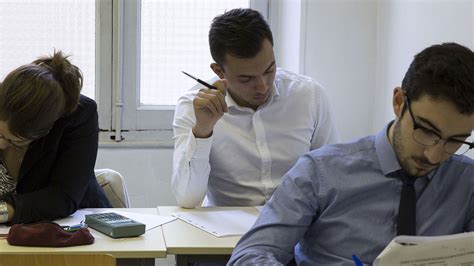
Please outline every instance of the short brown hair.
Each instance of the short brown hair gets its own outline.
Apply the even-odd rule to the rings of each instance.
[[[214,18],[209,33],[209,39],[210,51],[213,59],[218,65],[223,66],[226,54],[241,58],[253,58],[262,48],[263,42],[266,38],[273,46],[273,40],[272,33],[267,23],[259,12],[248,8],[245,9],[237,8],[228,11]]]
[[[418,100],[422,95],[427,95],[452,102],[457,108],[460,113],[469,115],[474,114],[474,53],[468,48],[456,43],[444,43],[431,46],[425,49],[416,55],[407,72],[402,83],[402,87],[406,92],[408,97],[413,101]]]
[[[6,121],[10,131],[14,135],[22,139],[34,139],[46,134],[56,120],[72,112],[76,109],[78,104],[83,81],[82,73],[78,67],[70,63],[66,56],[60,51],[55,51],[52,56],[42,57],[29,64],[21,66],[9,73],[0,85],[0,120]]]

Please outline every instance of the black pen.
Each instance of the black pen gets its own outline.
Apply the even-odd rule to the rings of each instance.
[[[197,81],[199,83],[205,86],[210,89],[218,90],[215,86],[211,85],[206,82],[191,75],[183,71],[182,72],[182,73]]]

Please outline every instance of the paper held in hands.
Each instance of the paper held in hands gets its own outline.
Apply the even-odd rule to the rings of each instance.
[[[201,212],[176,212],[171,215],[198,228],[207,232],[217,237],[231,236],[236,235],[243,235],[249,230],[256,221],[257,217],[240,210],[234,210],[230,211],[223,211]]]
[[[401,236],[394,238],[384,250],[379,255],[374,262],[374,266],[386,266],[390,265],[411,266],[434,265],[474,265],[474,232],[442,236]]]

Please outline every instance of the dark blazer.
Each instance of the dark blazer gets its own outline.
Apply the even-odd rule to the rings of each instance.
[[[56,121],[50,131],[46,136],[31,143],[26,153],[20,169],[15,193],[7,194],[3,199],[14,206],[15,211],[12,223],[27,223],[42,220],[52,220],[70,215],[80,208],[97,207],[111,207],[102,189],[98,184],[95,177],[94,170],[98,146],[98,116],[96,103],[91,99],[81,95],[79,105],[76,111]]]

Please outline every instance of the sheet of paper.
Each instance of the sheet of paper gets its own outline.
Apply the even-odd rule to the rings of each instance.
[[[445,236],[424,237],[416,236],[400,236],[393,239],[390,243],[381,253],[374,262],[374,266],[387,266],[391,265],[410,266],[421,266],[428,265],[432,266],[451,265],[474,265],[474,232],[466,233]]]
[[[56,223],[62,226],[68,226],[80,224],[81,222],[85,221],[85,215],[90,214],[94,213],[93,212],[88,210],[79,210],[67,217],[55,220],[53,221]]]
[[[257,217],[240,210],[234,210],[230,211],[220,211],[198,212],[178,212],[171,214],[187,223],[188,223],[217,237],[237,235],[242,235],[248,231],[256,221]]]
[[[162,216],[150,214],[146,214],[130,212],[120,211],[113,211],[119,214],[127,217],[138,222],[142,223],[146,225],[146,231],[150,230],[166,223],[176,220],[176,218],[171,216]]]
[[[8,234],[10,227],[2,224],[0,226],[0,235],[4,235]]]

